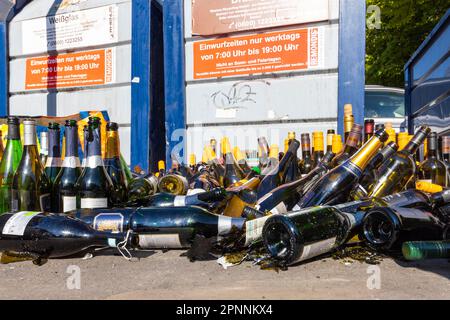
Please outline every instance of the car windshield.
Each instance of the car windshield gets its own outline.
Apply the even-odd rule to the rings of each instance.
[[[405,112],[404,95],[396,93],[382,92],[365,92],[365,118],[401,118],[405,117]]]

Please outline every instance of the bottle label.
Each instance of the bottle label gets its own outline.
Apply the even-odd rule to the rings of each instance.
[[[142,249],[179,249],[183,248],[178,234],[138,234],[139,247]]]
[[[302,261],[321,255],[326,253],[332,250],[335,245],[336,241],[336,237],[333,237],[328,239],[307,245],[304,246],[302,254],[298,261]]]
[[[45,166],[46,168],[53,167],[61,167],[62,162],[61,159],[62,158],[48,157],[47,158]]]
[[[265,223],[268,219],[271,215],[267,216],[248,221],[246,223],[246,239],[245,246],[247,246],[256,241],[261,239],[262,237],[262,231]]]
[[[232,227],[232,218],[227,216],[219,216],[218,223],[218,235],[225,235],[229,233],[231,231]]]
[[[108,206],[108,199],[106,198],[82,198],[81,201],[81,209],[85,209],[102,208],[107,208]]]
[[[120,213],[99,213],[94,219],[93,226],[95,230],[102,231],[106,232],[119,233],[123,232],[124,218],[124,216]]]
[[[8,235],[23,236],[26,228],[29,223],[32,219],[34,217],[39,214],[40,214],[40,212],[36,212],[24,211],[23,212],[19,212],[10,217],[8,220],[5,224],[2,232],[4,235]]]
[[[101,157],[102,156],[91,156],[86,159],[85,167],[88,167],[92,169],[103,166],[103,161]]]
[[[184,196],[175,196],[174,201],[174,206],[177,207],[181,207],[186,206],[186,197]]]
[[[62,163],[62,167],[67,168],[79,168],[80,166],[80,162],[78,157],[65,157],[63,162]]]
[[[67,212],[72,211],[77,209],[76,202],[76,197],[63,196],[62,198],[63,206],[63,212]]]
[[[269,211],[273,214],[284,214],[288,212],[288,211],[284,202],[281,202],[274,208]]]

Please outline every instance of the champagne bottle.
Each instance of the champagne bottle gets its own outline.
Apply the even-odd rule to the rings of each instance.
[[[225,167],[225,172],[223,178],[223,186],[226,188],[237,182],[245,177],[245,176],[238,164],[237,164],[232,152],[231,146],[228,138],[224,138],[221,140],[222,154],[224,155]]]
[[[301,208],[305,208],[320,205],[331,205],[344,202],[348,199],[351,191],[355,184],[361,176],[368,164],[375,155],[386,140],[387,136],[386,132],[383,130],[375,133],[373,137],[355,154],[351,158],[322,177],[305,195],[297,205]]]
[[[208,238],[228,235],[235,232],[241,233],[246,219],[240,218],[234,218],[213,214],[205,209],[195,206],[189,206],[187,207],[144,207],[132,209],[119,208],[109,209],[90,209],[76,211],[69,213],[73,217],[79,219],[90,225],[96,230],[109,231],[111,234],[116,232],[120,233],[131,229],[136,236],[132,238],[132,245],[140,249],[177,249],[190,247],[196,235],[200,235]]]
[[[199,193],[191,195],[183,196],[165,193],[159,193],[152,196],[147,200],[140,203],[141,206],[150,207],[171,207],[194,206],[198,206],[208,208],[210,207],[212,203],[225,200],[228,195],[224,188],[217,188],[210,191],[206,192]]]
[[[147,199],[158,191],[158,180],[156,176],[150,173],[150,174],[139,177],[133,179],[129,185],[129,189],[128,194],[129,202],[133,203],[146,200]]]
[[[427,145],[428,151],[426,160],[422,162],[418,169],[418,179],[438,185],[445,186],[447,181],[447,177],[446,168],[443,162],[438,159],[438,146],[437,133],[433,132],[429,135]]]
[[[374,133],[375,121],[372,119],[366,119],[364,125],[364,143],[365,143],[372,137]]]
[[[391,206],[389,207],[380,207],[369,210],[364,216],[361,236],[368,245],[376,250],[385,251],[399,251],[403,242],[414,240],[443,240],[445,227],[443,223],[428,210],[415,208],[407,208]]]
[[[178,174],[168,174],[159,179],[158,186],[158,188],[159,192],[172,194],[175,195],[185,195],[187,192],[189,187],[188,180],[184,177]]]
[[[346,104],[344,107],[344,138],[346,142],[351,132],[351,131],[354,124],[354,118],[352,110],[352,105],[350,104]]]
[[[297,161],[297,153],[300,143],[296,140],[292,140],[289,146],[288,150],[281,161],[280,161],[278,166],[274,167],[270,172],[265,175],[258,188],[257,193],[258,199],[262,197],[272,190],[279,186],[284,182],[286,178],[287,170],[289,166],[292,161]]]
[[[302,155],[302,159],[299,164],[301,174],[305,175],[309,173],[310,173],[314,166],[313,159],[312,161],[311,154],[311,149],[310,138],[309,134],[301,134],[301,141]]]
[[[398,146],[393,142],[391,142],[384,147],[384,148],[380,150],[377,154],[369,163],[366,169],[363,173],[355,190],[355,199],[359,199],[367,196],[368,193],[367,190],[372,183],[377,180],[377,171],[384,162],[392,157],[398,150]]]
[[[101,154],[101,145],[100,122],[96,120],[87,128],[86,145],[87,152],[86,157],[86,162],[81,174],[76,184],[77,194],[77,201],[79,201],[80,208],[106,208],[111,206],[111,197],[113,188],[111,179],[106,171]]]
[[[274,215],[268,218],[263,227],[262,235],[266,249],[273,258],[286,265],[289,265],[316,257],[329,252],[345,243],[350,239],[354,229],[361,223],[361,216],[346,213],[332,207],[317,207],[282,215]]]
[[[347,136],[346,143],[343,151],[336,155],[332,162],[332,167],[336,167],[342,164],[346,161],[358,150],[358,146],[361,140],[363,127],[358,124],[354,124],[351,130]]]
[[[61,169],[61,157],[60,134],[60,129],[58,123],[50,123],[48,127],[48,139],[49,137],[48,144],[48,155],[45,166],[45,172],[52,185],[54,182]]]
[[[16,117],[8,117],[8,128],[7,143],[0,165],[0,213],[9,212],[11,211],[11,196],[10,192],[12,185],[14,175],[18,167],[22,157],[22,146],[20,138],[19,123],[19,119]]]
[[[106,148],[105,167],[108,174],[111,179],[113,185],[113,189],[111,197],[113,205],[119,205],[124,203],[127,201],[128,189],[127,179],[121,165],[120,158],[120,140],[118,130],[118,124],[113,122],[108,122],[106,129]]]
[[[44,168],[47,162],[48,154],[49,141],[48,143],[48,132],[44,131],[43,130],[40,134],[40,160]]]
[[[77,197],[76,183],[81,174],[79,157],[78,156],[78,128],[76,120],[67,120],[65,126],[65,142],[66,140],[65,157],[61,169],[53,185],[53,212],[59,212],[59,213],[71,211],[77,209],[77,202],[76,195]]]
[[[43,165],[40,161],[37,148],[36,123],[34,120],[23,120],[24,130],[24,147],[21,160],[13,178],[11,197],[11,208],[13,212],[22,211],[50,211],[51,207],[51,200],[50,195],[51,189],[51,185],[44,171]]]
[[[313,165],[314,167],[318,165],[322,160],[324,156],[324,141],[323,132],[319,131],[318,131],[314,133],[314,148],[313,161]]]
[[[227,190],[232,196],[228,202],[223,212],[223,215],[231,217],[241,217],[243,211],[246,206],[254,206],[258,200],[256,190],[262,181],[257,177],[255,177],[241,184],[227,189]]]
[[[369,197],[383,197],[383,196],[399,192],[407,185],[410,180],[413,180],[416,170],[416,166],[412,157],[419,147],[427,137],[430,131],[429,127],[423,126],[418,131],[414,137],[403,150],[398,152],[393,156],[382,164],[377,173],[377,180],[372,183],[367,189]]]
[[[0,251],[11,251],[33,255],[37,264],[44,259],[65,257],[79,253],[87,249],[97,247],[115,247],[124,237],[120,234],[115,234],[96,231],[84,222],[62,215],[39,213],[41,212],[24,211],[13,214],[9,213],[0,216],[0,230],[4,230],[0,234]]]
[[[419,241],[407,242],[403,243],[402,248],[403,257],[407,260],[414,261],[429,259],[450,259],[450,241],[448,240],[446,241]]]

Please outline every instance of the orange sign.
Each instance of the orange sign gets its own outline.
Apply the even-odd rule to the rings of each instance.
[[[194,79],[200,79],[229,76],[260,73],[272,73],[282,71],[307,69],[322,66],[321,55],[322,50],[320,38],[322,32],[321,28],[307,28],[247,36],[220,39],[196,42],[194,44]]]
[[[25,90],[56,88],[101,85],[114,82],[113,65],[113,59],[114,51],[110,47],[109,49],[104,49],[51,56],[47,56],[30,58],[26,59],[26,73]]]
[[[329,5],[328,0],[223,0],[192,0],[192,34],[202,35],[225,34],[239,31],[260,29],[269,27],[290,25],[329,20]]]

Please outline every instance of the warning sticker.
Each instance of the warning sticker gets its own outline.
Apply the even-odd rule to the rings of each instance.
[[[25,90],[30,90],[54,88],[87,86],[108,84],[115,82],[114,63],[115,56],[114,48],[103,49],[51,56],[47,56],[28,58],[26,62]]]
[[[194,79],[201,79],[219,77],[260,73],[275,73],[273,72],[318,68],[323,65],[323,27],[317,27],[274,32],[247,36],[218,39],[198,42],[194,43]]]

